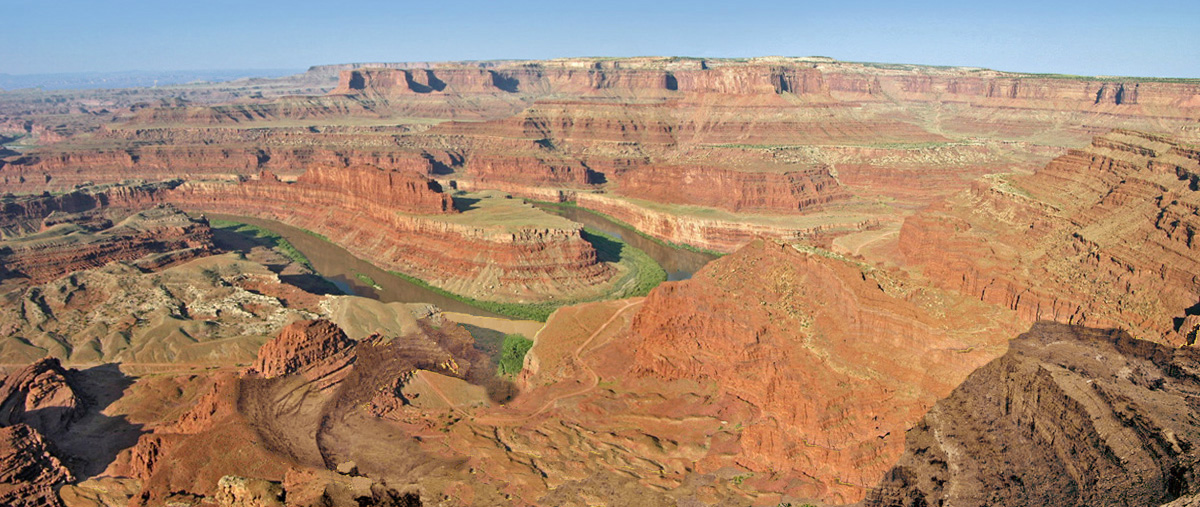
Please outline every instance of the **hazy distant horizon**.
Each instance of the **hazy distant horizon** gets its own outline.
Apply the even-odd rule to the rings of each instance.
[[[1149,0],[1129,9],[1128,3],[1106,0],[1056,2],[1013,0],[1002,5],[941,1],[902,4],[881,1],[813,2],[764,1],[746,5],[699,0],[650,2],[626,0],[587,4],[533,0],[502,3],[468,0],[421,3],[361,0],[350,10],[310,1],[261,1],[150,2],[145,0],[115,0],[111,2],[14,0],[5,9],[7,29],[0,33],[0,44],[11,49],[0,62],[0,73],[16,75],[95,72],[164,71],[223,69],[291,69],[350,62],[445,61],[513,59],[537,60],[586,55],[614,57],[673,55],[713,58],[770,55],[825,55],[844,61],[978,67],[1014,72],[1200,79],[1200,33],[1191,26],[1200,16],[1200,2]]]
[[[439,63],[538,60],[550,59],[497,58],[431,61],[421,60],[365,61],[367,60],[314,64],[299,68],[186,69],[150,70],[141,69],[125,70],[13,74],[0,72],[0,90],[13,90],[33,88],[52,90],[120,88],[178,85],[196,82],[224,82],[250,78],[277,78],[300,74],[317,67],[356,64]],[[770,57],[779,55],[763,55],[720,57],[698,57],[690,55],[641,55],[625,56],[589,55],[561,57],[557,58],[620,58],[663,57],[729,59]],[[831,57],[840,62],[856,63],[936,66],[940,65],[898,61],[852,61]],[[1085,75],[1080,76],[1093,77],[1172,79],[1179,76],[1097,75]],[[981,68],[1004,72],[1039,74],[1043,73],[1009,69],[998,69],[976,65],[957,65],[953,67]],[[829,57],[826,55],[788,55],[784,58]]]
[[[195,82],[224,82],[247,78],[276,78],[303,72],[306,69],[212,69],[208,70],[165,70],[159,71],[129,70],[105,72],[71,72],[28,74],[14,74],[0,73],[0,90],[13,90],[39,88],[46,90],[74,90],[163,86],[185,84]]]

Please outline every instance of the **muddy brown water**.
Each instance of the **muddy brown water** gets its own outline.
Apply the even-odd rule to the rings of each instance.
[[[251,217],[210,213],[205,213],[206,218],[250,224],[280,235],[306,256],[316,272],[346,294],[364,297],[385,302],[430,303],[444,310],[488,317],[499,317],[503,316],[477,308],[412,283],[358,258],[340,246],[315,236],[301,229],[275,221]],[[372,287],[359,278],[359,274],[365,275],[375,282],[378,288]]]
[[[341,247],[305,231],[276,221],[245,216],[205,213],[208,218],[250,224],[279,234],[307,257],[316,272],[346,294],[370,298],[385,302],[431,303],[445,310],[489,317],[506,317],[474,307],[412,283],[356,257]],[[633,228],[615,222],[593,212],[579,208],[537,205],[541,209],[564,217],[618,238],[645,252],[662,266],[667,273],[669,281],[685,280],[717,256],[668,246],[644,237]],[[372,287],[359,278],[359,273],[368,277],[379,287]]]
[[[645,237],[635,229],[624,224],[620,224],[594,212],[581,208],[533,203],[538,208],[582,224],[589,228],[594,229],[619,238],[630,245],[645,252],[667,271],[668,281],[685,280],[691,278],[694,273],[709,262],[717,258],[715,255],[668,246]]]

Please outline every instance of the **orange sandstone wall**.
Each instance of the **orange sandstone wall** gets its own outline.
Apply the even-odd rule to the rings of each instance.
[[[750,172],[710,167],[657,166],[653,165],[622,172],[617,178],[620,193],[627,196],[661,202],[716,207],[738,212],[772,212],[795,213],[823,204],[848,198],[849,194],[830,173],[827,167],[800,168],[783,172]]]

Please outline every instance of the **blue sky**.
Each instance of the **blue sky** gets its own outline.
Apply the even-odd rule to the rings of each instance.
[[[404,61],[657,55],[716,57],[823,55],[841,60],[975,66],[1014,71],[1200,78],[1200,1],[1036,1],[1014,0],[983,2],[784,1],[738,2],[625,0],[608,2],[427,0],[421,1],[262,1],[0,0],[5,21],[0,37],[0,73],[15,74],[94,71],[302,68],[317,64],[365,61]]]

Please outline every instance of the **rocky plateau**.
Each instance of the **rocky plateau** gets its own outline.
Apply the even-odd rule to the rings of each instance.
[[[0,91],[0,505],[68,507],[185,506],[189,507],[561,505],[750,506],[1198,505],[1196,336],[1200,329],[1200,80],[1020,74],[973,68],[840,62],[824,57],[731,59],[647,57],[328,65],[281,78],[120,90]]]

